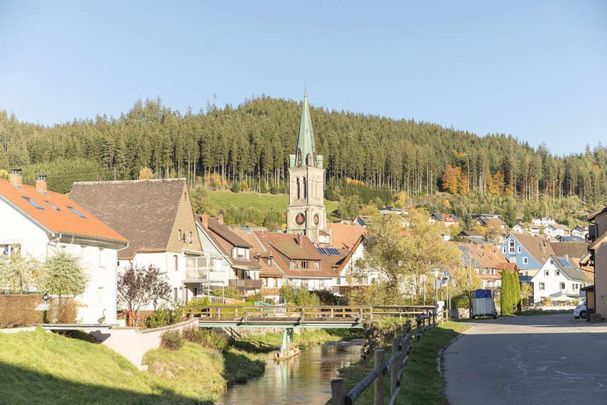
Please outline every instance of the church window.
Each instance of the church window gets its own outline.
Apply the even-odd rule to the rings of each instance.
[[[300,182],[299,178],[296,179],[297,185],[297,199],[298,199],[302,198],[300,196]]]
[[[305,177],[303,178],[304,194],[304,199],[308,198],[307,197],[307,191],[308,193],[307,187],[308,189],[307,185],[307,182]]]

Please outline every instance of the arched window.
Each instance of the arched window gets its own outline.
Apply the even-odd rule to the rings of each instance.
[[[308,189],[307,191],[308,187],[307,180],[304,176],[303,180],[304,194],[304,199],[307,199],[307,195]]]
[[[299,178],[296,178],[297,186],[297,199],[298,199],[302,198],[300,196],[300,187],[301,187]]]

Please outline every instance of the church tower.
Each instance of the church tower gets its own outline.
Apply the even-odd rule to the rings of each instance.
[[[308,102],[307,94],[304,94],[303,107],[297,144],[295,154],[290,154],[289,177],[289,204],[287,212],[287,232],[307,235],[312,242],[317,243],[327,235],[326,228],[326,216],[324,204],[324,187],[325,171],[323,167],[323,157],[316,154],[316,149]]]

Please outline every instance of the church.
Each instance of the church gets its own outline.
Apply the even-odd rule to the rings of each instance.
[[[328,230],[324,202],[325,169],[323,167],[323,156],[317,154],[307,94],[304,94],[303,107],[298,138],[295,153],[290,155],[289,164],[289,205],[287,211],[287,233],[293,233],[305,235],[314,243],[331,244],[331,238]]]

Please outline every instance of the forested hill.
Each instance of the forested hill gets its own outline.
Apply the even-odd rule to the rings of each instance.
[[[141,167],[151,167],[158,176],[182,176],[191,179],[214,172],[229,180],[237,179],[251,181],[262,178],[273,184],[282,184],[287,173],[288,155],[293,152],[299,125],[301,104],[286,100],[263,97],[242,103],[239,107],[208,108],[206,112],[181,114],[164,106],[158,101],[137,102],[129,112],[118,118],[100,116],[93,120],[78,121],[47,127],[21,122],[4,112],[0,114],[0,168],[46,163],[35,167],[53,167],[53,172],[67,178],[79,172],[78,178],[113,175],[118,178],[135,178]],[[600,146],[582,153],[558,158],[544,148],[535,149],[507,135],[478,136],[468,132],[445,128],[434,124],[312,108],[312,117],[319,153],[324,155],[328,179],[339,180],[347,177],[363,181],[371,186],[385,186],[397,191],[404,190],[414,195],[442,189],[453,193],[502,194],[516,193],[518,197],[535,199],[543,194],[552,198],[574,195],[589,203],[604,201],[607,194],[607,148]],[[583,138],[583,133],[570,136]]]

